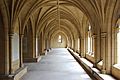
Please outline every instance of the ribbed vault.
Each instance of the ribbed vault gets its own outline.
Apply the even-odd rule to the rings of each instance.
[[[16,17],[15,20],[18,16],[21,20],[21,24],[23,24],[23,26],[21,28],[25,26],[27,23],[27,22],[31,16],[34,16],[36,25],[34,26],[37,28],[35,29],[40,31],[40,28],[41,30],[43,26],[44,28],[46,24],[47,25],[49,20],[51,20],[50,17],[52,18],[56,18],[57,10],[56,4],[57,6],[57,0],[50,0],[52,1],[46,0],[28,0],[30,1],[26,0],[21,0],[16,2],[13,2],[17,4],[17,6],[13,9],[15,10],[14,17]],[[68,0],[64,1],[60,0],[60,14],[62,19],[62,17],[70,21],[78,31],[80,34],[80,26],[81,24],[79,23],[83,21],[80,21],[84,15],[83,14],[82,15],[80,10],[82,10],[82,11],[90,20],[91,23],[96,17],[91,17],[93,16],[97,16],[99,15],[97,11],[95,9],[94,11],[94,6],[90,4],[94,3],[91,1],[78,1],[76,0],[72,1]],[[85,4],[89,5],[89,7],[84,5],[87,5]]]
[[[113,65],[117,63],[117,54],[119,54],[115,51],[117,50],[116,45],[117,45],[116,38],[116,28],[117,30],[120,23],[120,0],[0,0],[0,32],[1,30],[0,38],[1,36],[0,42],[0,46],[1,48],[0,53],[0,57],[1,59],[0,64],[4,64],[0,66],[0,74],[5,76],[8,75],[8,76],[12,74],[22,67],[23,67],[23,61],[37,61],[39,55],[44,55],[45,51],[49,51],[51,48],[51,42],[55,44],[53,40],[57,41],[58,35],[62,35],[65,41],[63,46],[71,48],[74,51],[78,52],[81,57],[84,57],[91,61],[94,65],[94,67],[100,68],[100,70],[104,73],[112,74],[116,76],[117,77],[119,77],[118,73],[120,72],[120,71],[114,74],[114,67]],[[14,58],[17,54],[17,62],[14,63]],[[98,66],[99,62],[102,62],[103,64],[102,66]],[[27,57],[23,58],[23,55]],[[16,46],[17,44],[17,48],[16,50]],[[26,49],[26,53],[25,51],[24,49]],[[13,66],[16,65],[18,66]]]

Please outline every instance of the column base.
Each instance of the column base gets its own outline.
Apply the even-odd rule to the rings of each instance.
[[[106,70],[102,70],[101,72],[102,74],[106,74]]]
[[[39,54],[43,56],[46,55],[46,52]]]
[[[47,51],[45,51],[39,55],[43,55],[44,56],[45,54],[46,56],[49,51],[45,50]]]
[[[35,62],[39,62],[41,58],[41,56],[40,56],[36,58],[27,58],[22,61],[25,63],[30,63]]]
[[[97,63],[94,63],[93,66],[93,68],[96,68],[97,67]]]
[[[23,75],[27,73],[27,67],[23,67],[19,69],[13,74],[9,75],[0,75],[0,80],[19,80]]]

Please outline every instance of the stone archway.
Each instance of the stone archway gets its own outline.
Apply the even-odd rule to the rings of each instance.
[[[23,62],[27,62],[32,60],[29,60],[33,58],[33,35],[32,30],[30,26],[26,26],[24,32],[23,40],[22,45],[23,46],[22,49],[23,53],[22,51],[23,55]]]

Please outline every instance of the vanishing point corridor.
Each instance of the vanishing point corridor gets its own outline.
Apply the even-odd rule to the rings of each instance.
[[[28,63],[24,65],[28,66],[28,73],[23,76],[21,80],[91,80],[87,73],[84,70],[73,57],[68,51],[67,49],[63,48],[55,48],[53,49],[44,56],[41,58],[40,62],[36,63]]]
[[[120,80],[120,0],[0,0],[0,80]]]

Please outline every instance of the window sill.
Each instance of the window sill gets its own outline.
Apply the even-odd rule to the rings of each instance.
[[[119,69],[120,71],[120,64],[117,64],[113,65],[113,67]]]
[[[119,77],[120,71],[120,64],[116,64],[112,66],[112,75],[117,78],[120,79],[120,75]]]
[[[102,60],[97,64],[101,66],[103,65],[103,60]]]
[[[76,55],[75,53],[71,52],[71,50],[68,50],[72,53],[70,54],[74,54],[73,55],[77,61],[81,64],[83,64],[81,65],[85,67],[84,68],[90,72],[88,73],[92,75],[98,80],[117,80],[115,78],[110,75],[105,74],[101,74],[99,70],[97,68],[93,68],[93,64],[87,59],[86,58],[82,58]],[[88,56],[89,56],[89,55],[88,54]]]
[[[88,55],[92,57],[93,57],[95,56],[89,53],[85,53]]]
[[[86,58],[93,63],[95,62],[94,56],[89,54],[86,54]]]
[[[97,64],[97,68],[100,70],[102,70],[103,62],[103,60],[102,60]]]

